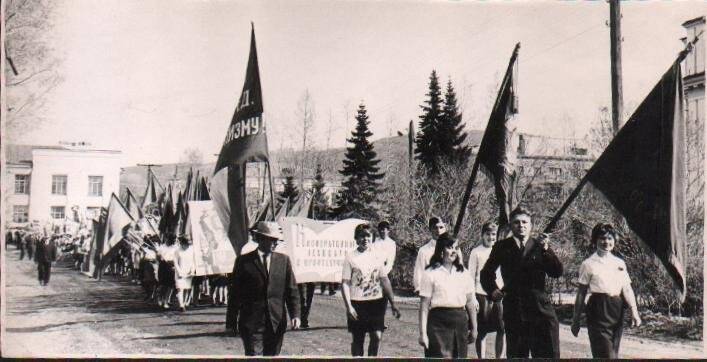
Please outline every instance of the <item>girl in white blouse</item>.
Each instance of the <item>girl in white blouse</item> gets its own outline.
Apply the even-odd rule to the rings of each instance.
[[[632,316],[631,321],[634,326],[640,326],[641,320],[637,308],[635,296],[631,286],[631,282],[624,261],[612,254],[617,238],[617,233],[611,224],[598,223],[592,230],[591,241],[596,246],[596,252],[581,264],[579,274],[579,285],[575,303],[573,322],[571,328],[572,333],[577,337],[579,332],[581,315],[585,308],[585,299],[587,292],[592,293],[586,306],[587,326],[593,358],[618,358],[618,353],[623,327],[624,304],[628,304]]]
[[[420,333],[419,342],[425,349],[425,357],[467,358],[467,343],[473,342],[477,336],[477,331],[474,283],[471,274],[463,265],[461,261],[461,253],[455,240],[448,234],[444,232],[437,240],[434,252],[422,277],[419,294],[421,298],[419,315]]]
[[[342,276],[342,293],[347,313],[347,321],[348,329],[352,336],[351,352],[353,356],[363,356],[363,350],[366,334],[369,334],[368,356],[377,356],[383,331],[385,327],[384,320],[387,303],[389,300],[394,317],[399,318],[400,314],[394,303],[392,288],[387,276],[387,269],[384,264],[384,259],[372,250],[373,240],[373,231],[369,224],[362,224],[355,227],[354,236],[358,248],[349,253],[344,260]]]

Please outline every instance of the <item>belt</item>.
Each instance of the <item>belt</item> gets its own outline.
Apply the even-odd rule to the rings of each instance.
[[[461,311],[465,310],[465,307],[435,307],[431,308],[431,311]]]
[[[597,297],[601,296],[606,297],[616,298],[621,296],[621,294],[614,295],[606,293],[597,293],[591,292],[590,298],[592,296],[597,296]]]

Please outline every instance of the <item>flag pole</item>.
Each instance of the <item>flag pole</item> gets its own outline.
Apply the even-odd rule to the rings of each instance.
[[[274,199],[274,193],[273,180],[269,159],[266,163],[269,181],[270,187],[270,206],[273,213],[273,216],[275,216]]]
[[[453,236],[456,237],[460,230],[464,215],[465,215],[465,210],[470,198],[472,189],[479,169],[478,153],[472,169],[471,175],[468,182],[463,196],[461,205],[456,221],[454,228]]]
[[[564,213],[569,206],[579,194],[582,189],[587,182],[589,173],[587,173],[580,181],[574,190],[546,226],[543,232],[546,233],[551,233],[555,228],[557,223]]]

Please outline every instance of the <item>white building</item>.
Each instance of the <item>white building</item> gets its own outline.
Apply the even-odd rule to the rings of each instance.
[[[119,188],[121,155],[121,151],[88,149],[85,143],[74,143],[58,146],[6,145],[6,166],[4,170],[3,190],[5,211],[4,215],[9,227],[25,225],[29,222],[44,224],[74,217],[75,212],[79,218],[91,218],[108,204],[112,193],[118,194]]]

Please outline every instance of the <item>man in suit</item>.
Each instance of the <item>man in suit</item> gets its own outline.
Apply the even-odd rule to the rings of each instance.
[[[285,331],[288,323],[285,313],[289,312],[293,329],[300,328],[300,309],[298,289],[292,267],[288,256],[273,251],[283,236],[278,223],[261,221],[252,232],[254,241],[259,244],[257,250],[248,253],[237,258],[232,278],[229,312],[233,314],[227,320],[236,321],[244,346],[245,354],[251,356],[255,355],[274,356],[279,355]]]
[[[503,315],[507,346],[507,357],[512,358],[527,358],[531,352],[533,357],[550,358],[560,358],[559,341],[559,324],[549,295],[545,290],[545,276],[556,278],[563,274],[563,266],[550,247],[548,236],[542,233],[538,239],[531,239],[532,222],[530,212],[522,208],[516,208],[510,216],[512,236],[496,243],[493,247],[489,257],[481,272],[480,280],[483,288],[493,300],[503,300]],[[496,270],[500,267],[504,285],[500,290],[496,282]]]
[[[48,283],[50,278],[52,261],[53,263],[56,259],[57,251],[56,249],[55,236],[50,237],[52,238],[45,237],[37,242],[35,256],[35,260],[37,264],[39,284],[45,287]]]

